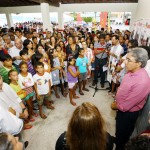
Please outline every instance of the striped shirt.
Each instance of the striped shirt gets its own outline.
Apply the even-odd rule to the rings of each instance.
[[[8,84],[9,84],[9,80],[8,73],[11,69],[5,68],[7,67],[4,67],[0,68],[0,74],[2,77],[4,82]],[[17,71],[15,67],[13,65],[12,68],[13,69]]]
[[[106,43],[103,45],[102,46],[99,42],[95,42],[94,44],[94,48],[98,48],[96,49],[101,48],[107,49],[106,48]],[[100,53],[94,56],[98,57],[96,58],[102,59],[107,58],[107,56],[106,52],[102,52],[104,53]]]
[[[32,76],[36,74],[36,73],[31,62],[32,61],[28,61],[27,63],[28,67],[28,72],[32,74]]]

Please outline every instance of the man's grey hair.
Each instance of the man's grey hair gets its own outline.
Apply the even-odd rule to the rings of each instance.
[[[141,68],[144,68],[146,66],[148,59],[148,54],[146,50],[142,48],[136,47],[137,48],[130,49],[129,52],[134,58],[136,62],[141,62]]]

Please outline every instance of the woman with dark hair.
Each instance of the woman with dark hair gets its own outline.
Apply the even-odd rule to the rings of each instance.
[[[42,45],[43,47],[44,49],[45,47],[45,40],[44,39],[40,39],[38,44]]]
[[[126,34],[125,33],[124,38],[125,40],[129,40],[129,36]]]
[[[90,44],[92,41],[90,37],[88,37],[87,36],[86,41],[88,48],[90,48]]]
[[[86,102],[76,108],[76,109],[73,113],[73,114],[69,123],[67,132],[63,133],[59,138],[57,141],[56,145],[55,150],[112,150],[113,148],[113,141],[111,136],[105,131],[104,126],[104,121],[97,107],[94,105],[90,103]]]
[[[24,49],[25,50],[27,51],[29,56],[31,57],[35,52],[33,50],[33,44],[31,40],[26,39],[26,41],[25,39],[23,43]]]
[[[61,42],[60,40],[59,45],[63,51],[65,53],[66,53],[66,49],[65,44],[62,40]]]
[[[66,51],[67,57],[72,56],[76,59],[78,57],[79,53],[79,49],[80,49],[79,45],[77,45],[74,37],[73,36],[69,36],[68,41],[68,45],[66,47]]]
[[[15,137],[10,134],[4,133],[0,133],[0,150],[23,150],[23,143],[19,142],[19,138],[17,137]]]
[[[39,54],[43,54],[44,58],[44,61],[47,62],[49,61],[48,55],[47,54],[43,46],[44,45],[38,44],[36,48],[36,51],[34,51],[38,54],[41,53]]]
[[[58,43],[63,40],[65,40],[63,38],[63,34],[60,32],[58,32],[57,35],[57,43]]]
[[[57,43],[56,38],[53,36],[51,36],[50,39],[50,45],[47,46],[49,46],[53,49],[54,49]]]

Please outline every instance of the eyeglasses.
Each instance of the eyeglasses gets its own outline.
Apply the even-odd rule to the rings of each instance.
[[[129,62],[138,63],[135,61],[133,61],[128,58],[126,58],[126,61]]]

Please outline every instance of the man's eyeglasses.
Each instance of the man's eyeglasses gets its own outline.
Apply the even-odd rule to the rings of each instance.
[[[130,60],[132,59],[127,58],[126,57],[126,61],[129,62],[138,63],[135,61]]]

